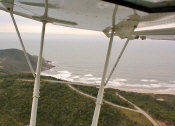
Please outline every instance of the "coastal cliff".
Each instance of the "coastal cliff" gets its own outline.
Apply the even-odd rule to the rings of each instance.
[[[22,73],[26,73],[30,72],[30,70],[24,55],[24,52],[20,50],[16,49],[3,49],[5,50],[0,50],[0,74],[11,74]],[[42,71],[45,70],[46,70],[50,69],[54,67],[55,66],[51,65],[51,61],[48,61],[43,58],[42,67]],[[30,60],[34,70],[36,70],[37,62],[38,57],[33,55],[28,54],[28,56]]]

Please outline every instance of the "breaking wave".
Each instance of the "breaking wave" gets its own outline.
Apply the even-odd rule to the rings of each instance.
[[[111,79],[106,86],[106,88],[109,88],[122,89],[134,91],[135,90],[145,92],[143,91],[152,92],[163,92],[168,93],[169,91],[170,95],[172,92],[174,95],[175,87],[175,81],[172,80],[167,83],[163,82],[153,79],[142,79],[137,81],[141,83],[131,83],[125,78],[113,78],[115,79]],[[83,74],[77,74],[73,72],[67,70],[61,69],[58,67],[54,67],[54,68],[42,72],[42,75],[55,77],[55,78],[69,81],[74,82],[80,82],[90,84],[100,84],[101,82],[101,77],[98,77],[92,74],[93,73]],[[57,64],[54,61],[53,65]]]

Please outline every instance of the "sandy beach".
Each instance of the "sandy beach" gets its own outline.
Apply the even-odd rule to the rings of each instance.
[[[137,90],[131,89],[125,89],[119,88],[119,90],[129,92],[141,93],[145,93],[156,94],[166,94],[175,95],[175,91],[171,90],[172,91],[161,90],[163,91],[160,90],[156,90],[158,91],[154,90],[155,91],[151,90],[147,90],[143,89],[145,90],[139,89],[135,89]]]

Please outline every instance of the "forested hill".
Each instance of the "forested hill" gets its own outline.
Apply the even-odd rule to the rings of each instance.
[[[95,106],[95,100],[86,97],[76,92],[67,86],[68,85],[50,83],[41,81],[40,96],[39,101],[37,121],[37,126],[90,126],[92,119]],[[25,126],[29,125],[31,108],[32,101],[33,83],[33,78],[31,74],[20,74],[18,75],[1,75],[0,82],[0,126]],[[111,106],[112,105],[103,104],[102,109],[100,114],[99,125],[97,126],[152,126],[152,124],[143,116],[139,113],[116,108]],[[41,80],[47,78],[49,77],[41,77]]]
[[[29,72],[29,67],[25,58],[24,53],[23,51],[16,49],[3,49],[5,50],[0,50],[0,74],[11,74],[25,72]],[[37,56],[33,56],[29,54],[28,53],[29,58],[34,69],[35,71],[36,67],[37,61]],[[47,62],[43,57],[43,65],[42,70],[48,69],[54,66],[51,66],[53,65],[48,64],[48,60]]]
[[[105,99],[112,102],[117,104],[120,105],[129,107],[127,104],[122,102],[118,99],[117,100],[116,92],[130,101],[142,109],[146,112],[158,122],[159,126],[175,126],[175,95],[163,94],[139,93],[133,92],[129,92],[113,89],[105,89],[104,99]],[[92,87],[74,86],[78,89],[89,94],[94,95],[92,96],[97,96],[98,90],[97,88]],[[145,124],[144,122],[143,124]],[[129,113],[128,114],[129,116]]]

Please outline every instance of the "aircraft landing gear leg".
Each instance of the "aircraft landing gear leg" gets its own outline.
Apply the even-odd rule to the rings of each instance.
[[[110,55],[112,46],[113,39],[115,28],[115,18],[117,10],[117,5],[115,5],[115,6],[112,19],[112,30],[110,40],[108,47],[107,56],[106,54],[106,59],[103,72],[101,83],[98,93],[97,99],[96,101],[96,105],[94,113],[92,122],[91,126],[97,126],[100,112],[102,101],[103,100],[104,88],[105,84],[106,80],[105,82],[106,78],[107,70],[109,62]]]

